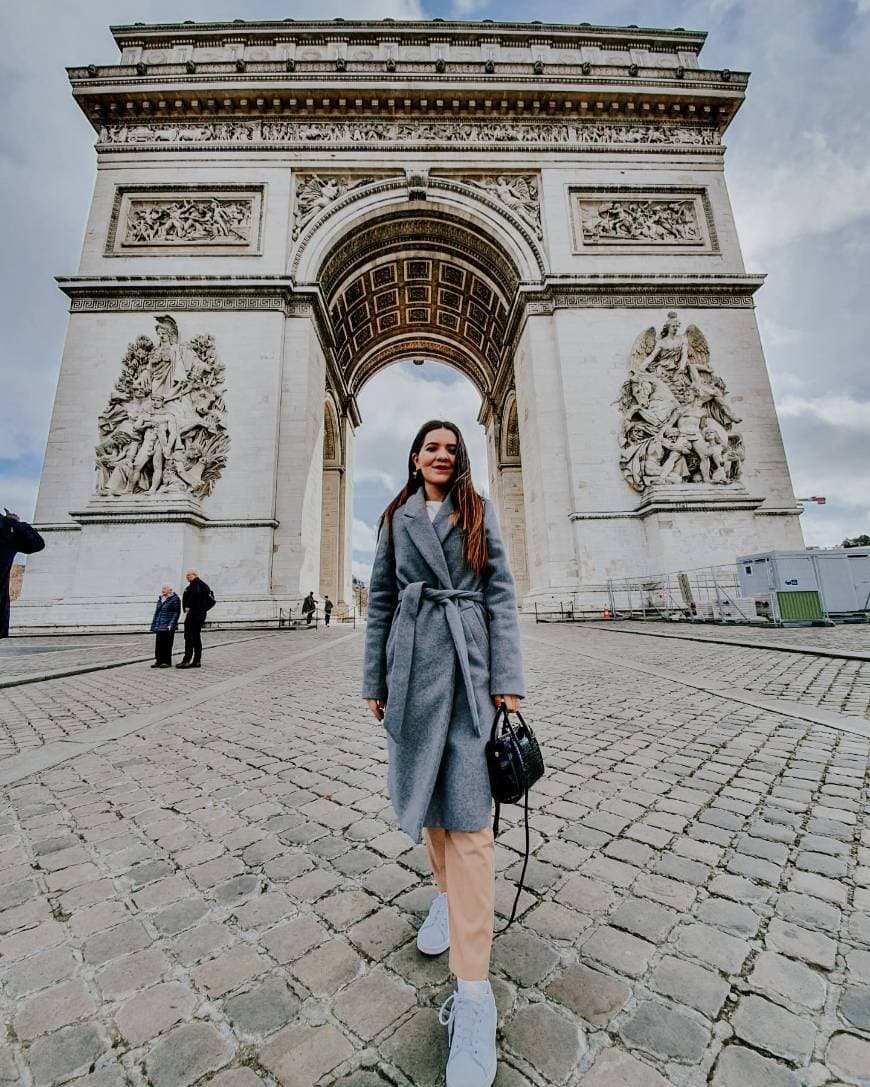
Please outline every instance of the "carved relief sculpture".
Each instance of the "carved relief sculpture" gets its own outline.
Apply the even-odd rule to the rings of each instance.
[[[725,382],[712,371],[708,342],[695,324],[682,331],[676,313],[670,312],[659,336],[651,326],[639,335],[632,348],[628,380],[624,382],[618,404],[623,417],[620,432],[620,467],[628,483],[641,494],[652,485],[698,483],[727,485],[739,480],[745,453],[741,433],[734,427],[741,422],[727,398]]]
[[[103,496],[185,493],[201,498],[210,495],[226,464],[229,442],[223,393],[224,367],[217,355],[213,336],[201,335],[181,344],[177,324],[171,316],[156,317],[157,343],[145,335],[129,345],[122,364],[122,371],[105,410],[99,418],[100,440],[96,448],[96,494]]]
[[[592,122],[569,123],[551,122],[405,122],[374,120],[343,121],[257,121],[219,121],[194,124],[127,124],[105,126],[100,133],[100,144],[167,143],[171,144],[204,143],[331,143],[373,145],[480,143],[561,144],[589,144],[667,145],[689,147],[716,147],[721,141],[717,128],[689,125]]]
[[[132,202],[127,218],[124,245],[184,244],[223,245],[236,243],[245,244],[249,243],[252,218],[252,200],[224,200],[216,198],[200,199],[189,199],[175,200],[136,200]]]
[[[583,244],[634,242],[669,244],[702,244],[703,239],[692,200],[626,199],[600,200],[582,199],[580,205]]]
[[[463,179],[469,184],[486,192],[509,209],[514,215],[531,228],[537,238],[543,239],[538,187],[535,177],[507,175],[498,175],[490,177],[480,177]]]
[[[372,182],[376,179],[372,177],[357,178],[327,177],[316,175],[297,179],[296,194],[296,206],[291,240],[296,241],[304,227],[317,215],[350,190]]]

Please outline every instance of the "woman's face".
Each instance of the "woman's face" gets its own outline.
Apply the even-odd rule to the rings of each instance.
[[[446,428],[438,428],[427,433],[419,453],[414,455],[414,463],[421,473],[426,484],[445,492],[453,477],[457,452],[457,439],[453,432]]]

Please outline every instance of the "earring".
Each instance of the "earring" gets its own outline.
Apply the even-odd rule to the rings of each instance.
[[[421,476],[421,470],[417,468],[414,476],[414,480],[418,482]]]

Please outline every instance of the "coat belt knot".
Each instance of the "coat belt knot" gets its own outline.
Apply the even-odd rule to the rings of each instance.
[[[455,648],[465,688],[475,734],[481,737],[481,727],[476,699],[472,681],[466,638],[460,615],[459,603],[465,601],[475,604],[484,604],[484,592],[449,588],[441,589],[432,588],[422,581],[409,584],[398,595],[400,606],[396,636],[403,648],[403,652],[397,655],[397,663],[402,662],[391,677],[390,700],[402,708],[402,720],[390,722],[390,730],[395,740],[400,737],[404,722],[404,716],[413,658],[413,648],[417,619],[422,599],[439,605],[443,608],[448,628]]]

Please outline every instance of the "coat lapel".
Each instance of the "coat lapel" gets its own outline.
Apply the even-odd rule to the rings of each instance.
[[[440,582],[442,587],[448,588],[453,587],[446,560],[434,525],[430,521],[425,502],[424,490],[422,486],[404,505],[404,515],[408,532],[418,550]],[[444,514],[446,501],[439,511],[438,518]]]
[[[444,543],[454,527],[454,520],[452,516],[455,508],[451,492],[449,493],[443,502],[434,519],[432,526],[442,547]]]

